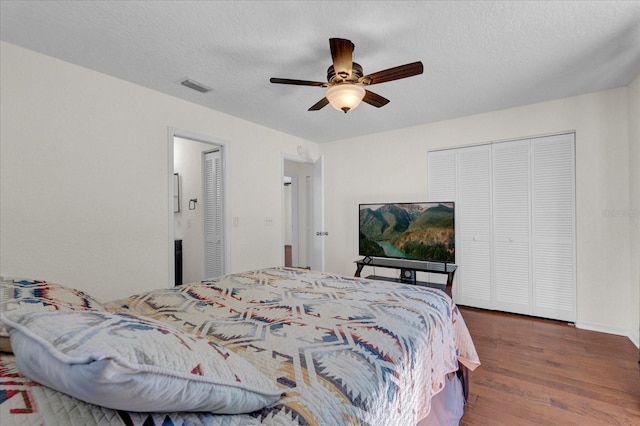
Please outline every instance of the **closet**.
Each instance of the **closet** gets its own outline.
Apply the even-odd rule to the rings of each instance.
[[[456,281],[453,288],[456,304],[563,320],[574,322],[576,317],[575,250],[575,134],[566,134],[491,143],[428,152],[428,201],[456,201]]]

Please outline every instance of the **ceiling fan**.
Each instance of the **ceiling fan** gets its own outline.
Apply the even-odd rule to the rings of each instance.
[[[309,111],[317,111],[330,103],[335,109],[347,112],[357,107],[362,101],[379,108],[387,104],[389,100],[364,88],[364,87],[418,75],[423,73],[423,64],[419,61],[364,75],[362,66],[352,60],[352,56],[355,46],[349,39],[331,38],[329,42],[333,64],[327,70],[327,82],[323,82],[278,78],[271,78],[270,83],[323,87],[328,87],[325,97],[309,108]]]

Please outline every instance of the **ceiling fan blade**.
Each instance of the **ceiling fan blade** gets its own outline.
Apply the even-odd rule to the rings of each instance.
[[[366,90],[365,95],[362,101],[367,103],[375,107],[379,108],[385,105],[390,102],[389,100],[377,94],[370,91]]]
[[[421,61],[416,62],[403,65],[377,72],[368,75],[361,78],[365,81],[370,79],[370,85],[382,83],[418,75],[423,73],[423,65]]]
[[[327,105],[329,104],[329,100],[325,97],[319,101],[308,109],[308,111],[316,111],[321,109]]]
[[[271,78],[270,81],[272,83],[282,84],[295,85],[311,86],[324,87],[328,84],[324,82],[319,82],[303,80],[290,79],[276,78]]]
[[[337,38],[330,38],[330,47],[334,70],[336,75],[340,76],[343,79],[350,79],[352,71],[352,54],[354,49],[354,45],[350,40]]]

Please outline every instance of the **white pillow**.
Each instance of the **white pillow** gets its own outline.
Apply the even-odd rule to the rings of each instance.
[[[282,394],[274,380],[270,380],[247,361],[219,344],[184,332],[152,319],[129,314],[98,311],[14,313],[1,314],[9,330],[12,345],[18,367],[24,375],[33,380],[87,402],[118,410],[151,412],[204,411],[222,414],[234,414],[250,412],[260,409],[278,400]]]
[[[35,312],[65,310],[104,310],[99,302],[83,291],[57,284],[39,280],[4,278],[0,277],[0,312],[18,311],[23,312]],[[6,339],[1,338],[9,336],[0,320],[0,343],[3,351],[11,352],[10,346]]]

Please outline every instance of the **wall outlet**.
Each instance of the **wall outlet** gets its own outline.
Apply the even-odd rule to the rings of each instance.
[[[240,218],[236,216],[234,217],[233,218],[232,225],[234,228],[238,228],[240,223]]]
[[[272,226],[274,225],[274,221],[273,217],[265,217],[264,224],[266,226]]]

